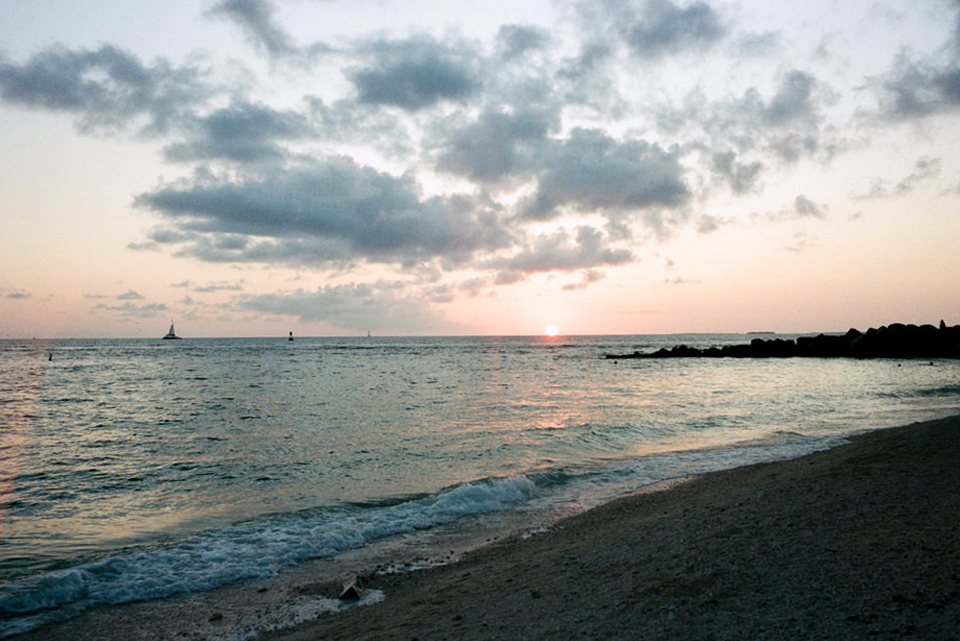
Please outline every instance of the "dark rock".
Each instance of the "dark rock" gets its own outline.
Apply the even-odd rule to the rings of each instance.
[[[354,601],[359,600],[362,596],[364,591],[361,585],[360,578],[358,577],[354,577],[346,582],[343,587],[339,599],[345,601]]]
[[[609,359],[652,358],[726,357],[731,358],[777,358],[800,357],[833,358],[839,357],[858,358],[960,358],[960,325],[949,327],[941,319],[939,327],[928,325],[917,326],[897,323],[878,328],[869,328],[865,334],[852,327],[845,335],[831,335],[803,336],[794,340],[754,338],[749,344],[707,348],[703,350],[682,345],[669,349],[663,348],[646,355],[638,351],[631,354],[605,355]]]

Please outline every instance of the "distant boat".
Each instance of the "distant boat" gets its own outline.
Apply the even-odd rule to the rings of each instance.
[[[164,340],[180,340],[181,338],[180,336],[176,335],[173,321],[171,324],[168,333],[161,338]]]

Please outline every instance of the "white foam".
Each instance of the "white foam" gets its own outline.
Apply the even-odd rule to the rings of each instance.
[[[0,623],[0,638],[28,630],[52,619],[74,614],[96,604],[116,604],[161,598],[181,593],[203,591],[239,581],[270,576],[282,569],[311,558],[328,557],[385,537],[436,527],[466,517],[513,508],[527,501],[537,493],[536,484],[525,476],[508,479],[495,479],[456,486],[433,497],[377,508],[338,508],[269,516],[219,531],[193,537],[168,547],[138,550],[48,574],[33,582],[7,586],[0,593],[0,612],[7,621]]]
[[[257,637],[264,633],[288,629],[307,622],[316,620],[320,617],[338,613],[348,608],[361,607],[381,602],[386,598],[383,590],[367,589],[359,601],[351,603],[325,597],[305,598],[289,604],[279,604],[268,612],[261,614],[256,622],[240,622],[232,629],[217,635],[206,637],[211,641],[248,641]]]

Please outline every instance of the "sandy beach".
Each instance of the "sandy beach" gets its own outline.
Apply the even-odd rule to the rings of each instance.
[[[369,569],[361,576],[367,589],[384,597],[380,603],[344,609],[293,628],[260,635],[261,639],[292,641],[339,639],[948,639],[960,639],[960,417],[867,433],[838,448],[789,461],[759,465],[706,475],[664,491],[625,497],[565,520],[535,535],[508,538],[464,555],[458,562],[420,571],[384,574]],[[22,635],[18,639],[215,639],[218,622],[230,619],[229,604],[191,606],[195,598],[167,602],[164,628],[139,615],[165,611],[137,604],[95,611],[66,623]],[[296,593],[336,596],[340,582],[301,579],[301,584],[288,587]],[[255,593],[277,596],[278,591],[260,587]],[[179,628],[168,626],[173,615]]]

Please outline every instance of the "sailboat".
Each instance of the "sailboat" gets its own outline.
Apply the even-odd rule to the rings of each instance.
[[[181,338],[180,336],[176,335],[173,321],[171,324],[168,333],[161,338],[164,340],[180,340]]]

